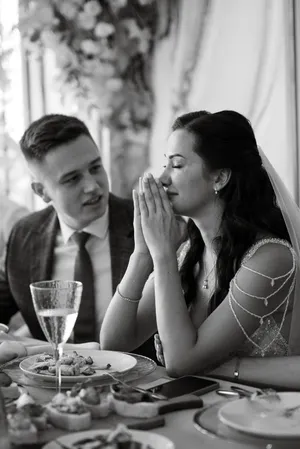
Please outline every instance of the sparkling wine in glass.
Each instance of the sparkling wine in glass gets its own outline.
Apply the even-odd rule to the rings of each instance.
[[[63,351],[63,347],[70,336],[73,330],[78,314],[81,299],[82,289],[82,282],[63,280],[50,280],[37,282],[30,284],[30,288],[34,306],[41,327],[47,339],[51,344],[53,348],[56,365],[57,391],[61,390],[61,380],[60,361]]]

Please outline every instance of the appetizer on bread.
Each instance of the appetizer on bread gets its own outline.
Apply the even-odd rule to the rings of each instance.
[[[20,396],[16,402],[16,409],[24,412],[30,417],[31,421],[36,427],[39,430],[43,430],[47,428],[47,412],[45,407],[41,405],[36,403],[32,397],[26,392],[23,392]]]
[[[11,442],[17,445],[26,444],[31,444],[37,442],[37,429],[26,412],[22,410],[19,410],[15,408],[15,411],[11,410],[7,415],[8,430]]]
[[[157,402],[155,402],[150,394],[146,392],[141,392],[134,389],[129,386],[127,386],[120,384],[115,384],[110,386],[111,394],[111,401],[113,409],[116,413],[122,416],[133,417],[138,417],[143,418],[152,417],[158,415],[158,406]]]
[[[18,386],[15,382],[12,382],[12,379],[4,372],[0,372],[0,385],[1,391],[5,400],[9,399],[10,400],[17,399],[20,395],[20,394]]]
[[[70,431],[81,430],[89,429],[91,425],[91,414],[86,408],[79,397],[71,397],[64,393],[59,393],[54,396],[51,402],[46,406],[48,414],[49,420],[53,426]]]
[[[84,406],[91,414],[92,418],[100,418],[108,416],[111,411],[110,396],[108,396],[108,393],[104,393],[101,388],[92,386],[88,380],[87,382],[75,384],[71,391],[67,392],[69,397],[79,397],[81,401]]]

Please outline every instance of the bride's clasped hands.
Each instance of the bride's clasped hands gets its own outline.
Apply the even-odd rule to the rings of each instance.
[[[153,177],[152,174],[149,173],[144,175],[140,184],[140,192],[134,191],[133,194],[136,222],[135,230],[136,234],[142,232],[145,243],[155,264],[155,260],[167,259],[170,257],[176,257],[176,251],[182,236],[182,229],[174,213],[166,192],[161,181]],[[139,221],[141,229],[136,228]]]

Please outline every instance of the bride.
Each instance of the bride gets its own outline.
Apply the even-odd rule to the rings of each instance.
[[[183,115],[175,121],[168,142],[165,168],[159,180],[148,174],[143,177],[139,191],[133,193],[135,212],[135,249],[126,272],[109,306],[100,333],[101,349],[132,351],[158,330],[158,349],[171,376],[199,373],[210,373],[216,376],[247,382],[269,383],[272,376],[274,384],[296,388],[300,383],[298,358],[291,356],[300,352],[299,307],[294,297],[299,285],[297,281],[299,258],[300,213],[269,162],[258,148],[251,125],[245,117],[234,111],[211,113],[201,111]],[[188,238],[176,254],[177,243],[180,237],[175,214],[187,217]]]

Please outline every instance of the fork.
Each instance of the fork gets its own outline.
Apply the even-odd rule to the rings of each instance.
[[[298,405],[296,406],[287,408],[283,410],[282,415],[287,418],[291,417],[295,411],[299,409],[300,407],[300,405]]]
[[[9,365],[17,362],[19,363],[29,357],[28,356],[27,354],[26,356],[18,357],[17,357],[6,362],[0,365],[0,372],[7,368],[8,365],[9,367]]]
[[[239,394],[240,396],[251,397],[256,393],[258,395],[265,395],[269,397],[269,399],[276,401],[281,401],[280,397],[276,391],[277,390],[271,389],[273,388],[258,389],[254,391],[249,390],[245,388],[237,386],[231,386],[231,390]]]

